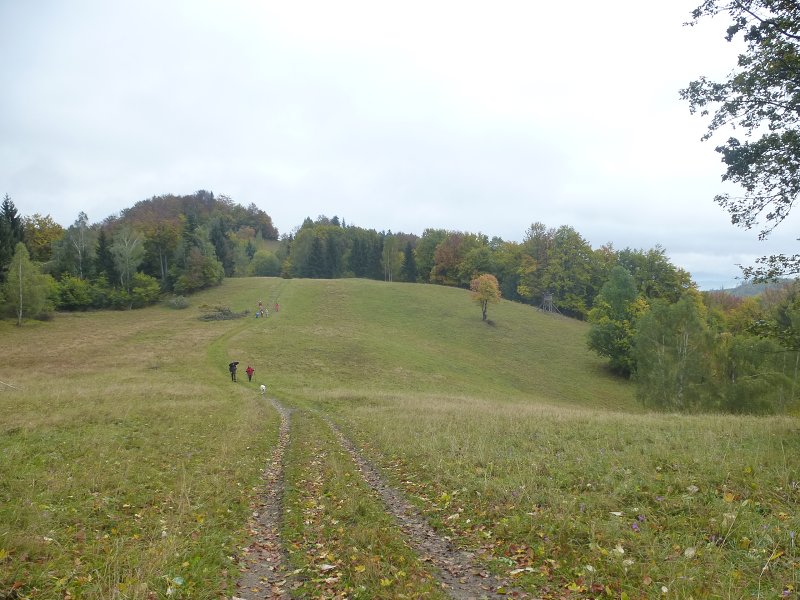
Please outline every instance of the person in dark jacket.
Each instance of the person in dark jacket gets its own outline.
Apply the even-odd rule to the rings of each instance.
[[[237,368],[238,362],[231,362],[229,365],[229,370],[231,374],[231,380],[236,383],[236,378]]]

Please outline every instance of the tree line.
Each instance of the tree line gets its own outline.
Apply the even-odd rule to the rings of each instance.
[[[227,197],[202,190],[187,196],[164,195],[141,201],[102,222],[90,223],[88,215],[81,211],[72,224],[64,228],[47,215],[21,216],[7,194],[0,206],[0,281],[3,285],[3,303],[7,312],[23,312],[30,316],[44,315],[53,310],[79,310],[107,308],[126,309],[142,307],[157,301],[166,293],[186,295],[220,283],[225,276],[251,274],[258,249],[264,240],[277,240],[278,232],[269,216],[253,204],[243,208]],[[29,288],[31,298],[27,301],[16,292]]]
[[[281,244],[276,253],[283,277],[337,278],[342,277],[360,277],[400,282],[429,283],[468,288],[475,277],[482,274],[494,274],[504,299],[540,306],[546,294],[553,295],[561,313],[580,319],[586,319],[597,295],[615,265],[623,265],[632,273],[641,292],[648,298],[665,298],[675,301],[686,291],[695,287],[688,272],[673,265],[660,245],[648,250],[627,248],[617,252],[610,243],[596,249],[571,226],[549,228],[537,221],[527,229],[521,242],[508,241],[478,233],[428,228],[420,236],[404,233],[380,232],[346,224],[337,217],[320,216],[314,222],[308,217],[297,231],[281,238]]]
[[[145,200],[94,225],[83,212],[65,229],[46,216],[21,217],[8,195],[0,206],[0,275],[3,307],[21,323],[24,316],[46,315],[51,310],[130,309],[152,304],[166,295],[183,296],[220,283],[225,277],[272,276],[311,278],[357,277],[400,282],[437,284],[472,289],[486,319],[487,303],[500,297],[540,308],[549,297],[562,314],[590,322],[588,347],[609,360],[609,368],[618,375],[635,379],[642,403],[660,409],[687,411],[771,412],[782,410],[796,402],[800,336],[793,333],[800,324],[800,293],[790,289],[747,300],[732,299],[727,293],[700,293],[688,272],[671,264],[663,247],[615,250],[610,243],[595,248],[570,225],[551,229],[538,221],[530,225],[519,243],[472,232],[428,228],[420,235],[362,228],[335,217],[308,218],[293,231],[280,237],[269,216],[252,204],[245,208],[228,198],[202,190],[187,196],[164,195]]]
[[[390,281],[429,283],[469,288],[472,280],[483,273],[495,276],[503,298],[540,306],[546,294],[552,296],[563,314],[586,320],[600,290],[615,264],[627,267],[641,292],[647,299],[664,298],[674,301],[694,286],[689,274],[671,264],[663,248],[614,250],[610,244],[594,249],[572,226],[549,228],[538,222],[529,227],[520,243],[478,233],[428,228],[420,235],[379,231],[348,224],[336,217],[308,218],[291,233],[280,236],[269,215],[252,204],[245,208],[228,198],[202,190],[187,196],[162,195],[146,200],[94,224],[83,211],[66,229],[47,216],[21,217],[7,194],[0,209],[0,283],[5,281],[19,242],[23,244],[28,260],[49,278],[46,308],[72,311],[93,308],[134,308],[154,302],[162,294],[186,295],[219,283],[225,277],[254,275],[317,278],[359,277]],[[5,303],[11,302],[12,293],[5,293]]]
[[[665,298],[649,299],[640,293],[635,280],[627,269],[618,265],[612,269],[608,280],[601,289],[589,314],[590,328],[588,339],[590,349],[609,359],[609,366],[614,372],[637,381],[637,396],[647,407],[683,412],[782,413],[797,405],[800,364],[800,287],[795,283],[788,283],[768,289],[758,296],[740,298],[723,291],[699,292],[690,288],[676,300]]]

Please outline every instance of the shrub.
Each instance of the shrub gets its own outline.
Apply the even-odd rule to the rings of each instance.
[[[281,272],[281,266],[280,262],[273,252],[258,250],[255,254],[251,262],[251,271],[254,276],[278,276]]]
[[[131,299],[131,308],[140,308],[153,303],[157,302],[160,297],[160,286],[156,278],[140,272],[137,272],[132,278],[130,295]]]
[[[79,278],[71,275],[67,275],[57,284],[58,288],[57,305],[59,309],[71,311],[80,310],[85,310],[90,307],[92,303],[91,286],[88,281]]]
[[[188,308],[190,304],[187,298],[180,295],[171,297],[166,303],[169,308],[176,309],[184,309]]]
[[[113,291],[105,276],[101,276],[91,285],[89,290],[91,305],[94,308],[106,308],[111,306],[111,298]]]

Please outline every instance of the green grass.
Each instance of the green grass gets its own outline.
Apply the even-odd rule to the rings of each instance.
[[[282,309],[276,320],[258,321],[259,327],[241,331],[238,348],[259,351],[270,370],[270,379],[285,395],[394,392],[439,395],[473,395],[500,401],[517,400],[635,410],[632,387],[606,373],[603,362],[586,350],[585,324],[540,313],[529,307],[508,302],[491,307],[489,315],[496,325],[490,326],[481,321],[479,307],[471,302],[468,291],[425,285],[389,284],[366,280],[323,281],[297,280],[282,288]]]
[[[430,572],[408,546],[390,515],[385,512],[380,500],[361,479],[349,455],[334,437],[329,427],[312,414],[304,411],[294,414],[296,429],[288,455],[285,538],[292,566],[302,583],[294,590],[299,597],[334,597],[339,591],[354,599],[391,598],[420,598],[443,599],[447,597],[437,586]]]
[[[277,437],[278,416],[238,385],[233,387],[222,368],[209,371],[207,350],[233,324],[202,324],[188,312],[155,308],[140,312],[64,315],[49,323],[32,323],[18,329],[7,323],[0,325],[3,342],[1,380],[17,387],[0,392],[0,593],[17,586],[21,594],[32,597],[147,598],[151,593],[164,594],[172,586],[175,597],[216,597],[229,585],[223,573],[231,568],[230,556],[236,553],[249,497],[270,446]]]
[[[798,423],[789,419],[758,419],[624,414],[465,399],[440,399],[435,408],[425,398],[397,397],[370,404],[323,401],[370,453],[443,532],[484,553],[500,572],[517,573],[520,585],[556,598],[568,586],[588,592],[608,589],[613,596],[660,595],[663,586],[679,597],[757,597],[759,584],[768,597],[797,588],[798,558],[792,536],[797,530],[797,487]]]
[[[585,347],[587,325],[508,302],[490,306],[488,326],[465,290],[358,280],[318,281],[267,279],[235,279],[192,298],[189,310],[156,307],[134,312],[61,315],[49,323],[0,324],[0,380],[21,388],[0,390],[0,595],[16,585],[23,598],[147,598],[154,597],[218,598],[234,589],[236,555],[245,542],[247,509],[278,433],[279,416],[255,390],[261,382],[284,404],[297,407],[287,459],[287,517],[283,532],[302,582],[295,595],[346,593],[353,597],[421,596],[437,592],[367,488],[357,480],[351,461],[314,414],[327,413],[441,531],[540,598],[664,597],[769,598],[795,594],[800,586],[794,534],[800,529],[800,423],[791,417],[683,416],[647,413],[634,401],[633,386],[612,376]],[[268,318],[206,323],[197,319],[201,302],[254,311],[258,300],[282,306]],[[337,580],[315,576],[319,562],[337,565]],[[230,382],[226,363],[241,360],[239,384]],[[242,369],[249,363],[257,370],[249,385]]]

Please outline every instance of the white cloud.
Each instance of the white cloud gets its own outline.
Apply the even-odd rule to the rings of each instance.
[[[722,40],[723,22],[684,28],[695,0],[650,4],[632,0],[572,3],[413,1],[393,4],[346,0],[342,2],[163,2],[114,3],[80,0],[75,2],[1,3],[0,20],[12,24],[0,42],[0,181],[23,214],[48,213],[66,225],[83,209],[95,221],[152,195],[210,189],[267,210],[281,231],[288,231],[308,216],[336,214],[362,226],[421,233],[425,227],[447,227],[520,240],[531,222],[572,225],[596,246],[609,241],[619,248],[665,246],[675,262],[707,281],[733,280],[742,257],[761,254],[755,233],[735,230],[712,198],[719,191],[722,168],[710,142],[700,143],[705,124],[678,98],[678,90],[699,74],[722,75],[733,65],[733,48]],[[795,242],[785,235],[772,245]]]

